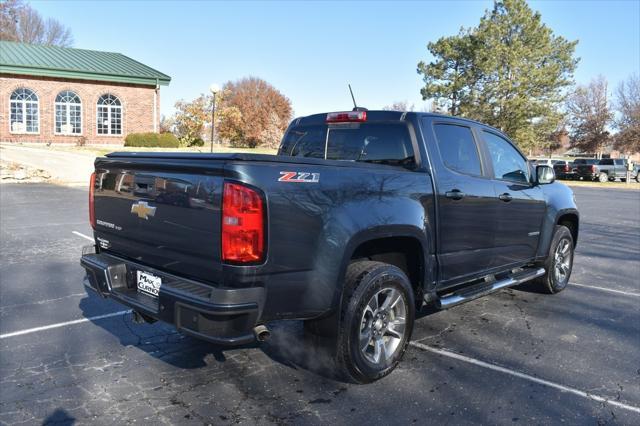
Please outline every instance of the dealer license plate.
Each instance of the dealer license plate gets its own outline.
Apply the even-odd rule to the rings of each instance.
[[[161,284],[161,278],[156,276],[152,274],[141,271],[137,271],[137,286],[138,290],[146,294],[156,297],[158,297]]]

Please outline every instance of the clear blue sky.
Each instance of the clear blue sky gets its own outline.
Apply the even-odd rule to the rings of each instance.
[[[492,1],[475,1],[421,2],[245,2],[111,1],[107,2],[53,1],[32,1],[32,5],[46,17],[56,18],[72,29],[77,48],[120,52],[170,75],[173,82],[161,90],[161,109],[163,114],[171,114],[176,99],[191,99],[208,90],[209,85],[252,75],[265,79],[290,98],[296,115],[351,108],[347,82],[352,84],[359,104],[371,108],[378,108],[396,101],[406,100],[420,109],[425,105],[419,93],[422,81],[415,71],[418,60],[429,60],[426,44],[443,36],[455,34],[461,26],[475,26]],[[575,76],[577,83],[585,83],[600,73],[607,78],[612,89],[632,73],[640,73],[640,0],[622,1],[530,1],[531,8],[541,12],[543,21],[557,33],[570,40],[578,39],[577,55],[582,58]]]

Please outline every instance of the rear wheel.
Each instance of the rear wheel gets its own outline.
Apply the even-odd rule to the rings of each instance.
[[[561,225],[556,226],[554,236],[551,243],[548,257],[544,264],[546,274],[539,278],[535,281],[541,288],[544,291],[550,294],[554,294],[563,290],[568,284],[572,269],[573,262],[574,246],[573,238],[569,229]]]
[[[635,179],[639,184],[640,182],[640,172],[636,175]]]
[[[394,266],[380,262],[368,261],[359,261],[349,265],[346,276],[344,297],[336,340],[337,347],[336,356],[336,364],[342,376],[349,380],[361,383],[368,383],[384,377],[394,369],[404,354],[411,335],[415,313],[415,306],[412,288],[409,280],[402,270]]]
[[[603,172],[599,174],[598,178],[599,182],[604,183],[608,182],[609,180],[609,178],[607,174]]]

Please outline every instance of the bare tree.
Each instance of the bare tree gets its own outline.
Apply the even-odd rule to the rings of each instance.
[[[620,83],[616,93],[617,102],[616,106],[619,113],[619,118],[616,122],[616,126],[619,132],[615,137],[616,146],[620,151],[631,154],[631,153],[640,152],[640,79],[637,74],[629,77],[629,79]]]
[[[0,40],[15,41],[33,44],[49,45],[67,47],[71,46],[73,42],[71,31],[57,20],[50,18],[45,20],[39,13],[21,0],[8,0],[0,4]]]
[[[608,129],[613,120],[613,114],[609,107],[607,82],[604,77],[600,76],[585,86],[578,86],[568,99],[566,104],[570,129],[571,146],[579,149],[584,152],[595,153],[601,158],[603,150],[610,142],[610,133]]]
[[[394,102],[390,105],[385,106],[381,109],[388,111],[412,111],[414,110],[414,106],[413,104],[409,105],[407,101],[398,101]]]
[[[19,16],[22,10],[25,6],[21,0],[7,0],[3,2],[0,2],[0,40],[13,41],[18,41],[17,34],[17,28],[19,20]]]

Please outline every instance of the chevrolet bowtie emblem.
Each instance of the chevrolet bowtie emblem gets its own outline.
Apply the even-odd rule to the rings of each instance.
[[[140,201],[133,204],[131,208],[131,214],[137,214],[138,217],[142,219],[148,220],[148,217],[152,217],[155,215],[156,207],[149,206],[146,201]]]

